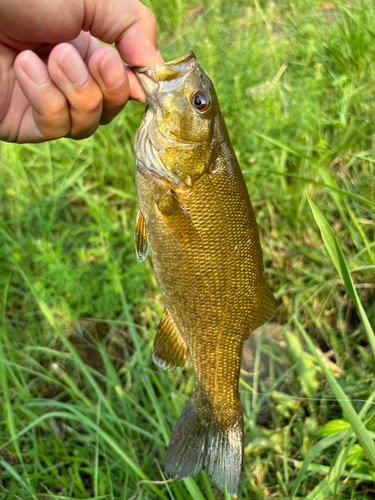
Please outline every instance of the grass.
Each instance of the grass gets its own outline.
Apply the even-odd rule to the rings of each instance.
[[[279,304],[274,319],[249,338],[245,345],[240,389],[245,413],[245,458],[238,499],[375,499],[374,481],[375,393],[373,343],[375,315],[375,155],[374,151],[375,81],[375,7],[372,2],[262,1],[246,2],[161,0],[148,2],[158,20],[160,49],[166,60],[177,57],[192,47],[215,85],[233,143],[241,164],[259,223],[267,277]],[[0,499],[175,499],[222,499],[230,496],[217,490],[204,473],[181,482],[164,482],[164,456],[170,433],[193,388],[192,370],[166,373],[151,362],[152,342],[163,307],[149,258],[141,265],[135,259],[133,233],[136,210],[132,141],[144,107],[132,102],[114,122],[83,142],[65,140],[39,145],[0,145]]]

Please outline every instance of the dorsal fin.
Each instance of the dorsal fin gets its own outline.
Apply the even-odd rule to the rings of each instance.
[[[254,323],[252,327],[252,332],[257,328],[270,320],[273,316],[275,312],[275,299],[266,280],[264,280],[262,295],[260,301],[256,315]]]
[[[136,221],[135,230],[135,246],[137,258],[141,263],[146,257],[148,252],[148,244],[147,231],[145,221],[143,216],[140,210],[138,210]]]
[[[161,367],[168,370],[178,369],[183,367],[185,363],[187,355],[187,347],[172,319],[166,308],[165,307],[163,314],[154,343],[153,350],[153,359],[156,364]]]

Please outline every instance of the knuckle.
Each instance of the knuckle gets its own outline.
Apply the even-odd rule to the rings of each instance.
[[[46,112],[46,116],[52,121],[56,121],[55,120],[67,115],[68,115],[69,109],[68,110],[68,105],[65,99],[59,99],[54,102],[49,104],[48,111],[48,115]]]
[[[113,110],[121,109],[125,106],[128,101],[129,98],[128,93],[118,92],[116,93],[108,94],[105,98],[103,104],[103,108],[102,113],[104,113],[108,110],[112,111]]]
[[[62,100],[58,100],[53,103],[49,103],[48,109],[44,110],[39,116],[38,123],[38,127],[42,134],[48,139],[62,137],[68,134],[71,126],[69,110],[66,102]]]
[[[119,104],[121,105],[110,107],[104,107],[103,112],[100,120],[100,124],[102,125],[106,125],[112,121],[120,112],[123,108],[124,108],[125,104]]]
[[[143,20],[149,27],[157,29],[156,28],[156,20],[154,15],[152,11],[148,7],[143,4],[140,4],[140,10],[141,8],[140,16]]]
[[[46,140],[51,140],[60,138],[65,136],[69,133],[70,129],[70,122],[63,121],[65,122],[60,121],[50,122],[41,120],[38,124],[38,128],[41,133]]]
[[[96,122],[87,127],[82,129],[74,128],[72,130],[68,137],[78,140],[86,139],[87,138],[94,134],[94,133],[97,129],[100,123]]]
[[[95,84],[95,88],[93,85],[90,89],[87,89],[78,101],[76,107],[82,112],[91,115],[96,115],[101,113],[103,104],[103,95],[100,89]]]

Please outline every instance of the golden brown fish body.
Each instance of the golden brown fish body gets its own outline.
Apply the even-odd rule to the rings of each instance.
[[[238,387],[243,344],[252,330],[272,317],[274,310],[274,299],[265,280],[257,225],[241,171],[231,145],[212,83],[197,64],[193,53],[189,52],[182,57],[166,64],[157,63],[155,68],[138,69],[137,74],[146,92],[149,104],[135,139],[136,177],[139,205],[136,229],[136,247],[139,260],[144,260],[149,244],[156,274],[166,307],[155,341],[153,353],[155,363],[168,369],[182,367],[188,355],[192,359],[195,375],[194,392],[175,427],[166,455],[166,474],[180,479],[204,470],[221,489],[227,480],[228,491],[235,493],[240,479],[243,444],[243,419]]]

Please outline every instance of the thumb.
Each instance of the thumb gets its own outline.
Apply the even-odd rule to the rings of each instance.
[[[94,36],[105,42],[110,44],[115,43],[118,50],[123,60],[128,64],[135,66],[149,66],[162,59],[157,49],[156,32],[156,21],[154,16],[150,9],[137,0],[84,0],[85,4],[85,11],[82,29],[89,32]]]

